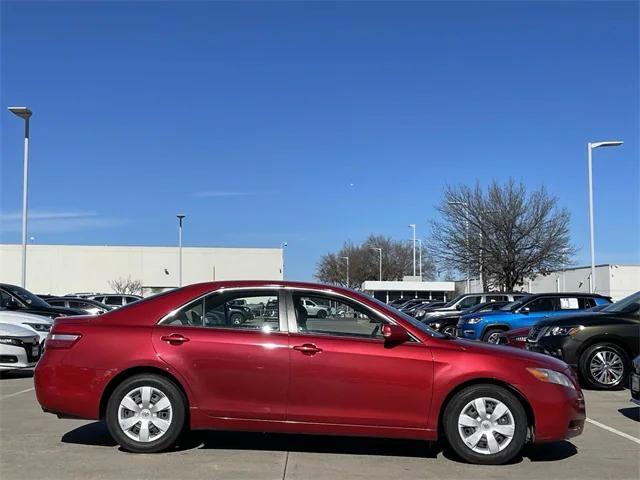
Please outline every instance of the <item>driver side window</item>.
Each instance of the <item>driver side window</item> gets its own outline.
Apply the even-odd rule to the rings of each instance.
[[[383,340],[381,329],[384,322],[367,309],[353,303],[329,296],[309,295],[297,294],[293,293],[293,300],[298,330],[301,333],[309,333],[343,337],[372,338]]]

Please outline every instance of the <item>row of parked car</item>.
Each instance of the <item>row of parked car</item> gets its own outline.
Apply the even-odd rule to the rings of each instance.
[[[82,297],[74,294],[60,297],[49,295],[38,295],[18,286],[7,284],[0,284],[0,371],[34,367],[42,354],[45,340],[52,326],[53,320],[59,316],[98,315],[143,298],[135,295],[101,294],[86,294]]]
[[[640,353],[640,291],[618,302],[612,303],[610,298],[597,294],[575,293],[547,293],[537,294],[509,293],[486,293],[462,295],[444,305],[436,305],[430,300],[416,299],[393,306],[415,317],[435,330],[464,339],[495,343],[551,355],[566,362],[578,372],[582,382],[591,388],[613,389],[628,385],[632,364],[632,359]]]

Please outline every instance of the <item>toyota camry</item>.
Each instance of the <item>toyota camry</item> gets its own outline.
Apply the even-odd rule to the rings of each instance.
[[[112,436],[126,450],[134,452],[157,452],[170,448],[187,428],[405,438],[447,441],[459,456],[473,463],[502,464],[517,456],[525,443],[557,441],[581,434],[585,419],[584,398],[574,375],[564,362],[545,355],[460,339],[434,331],[426,325],[370,297],[340,287],[294,282],[233,281],[197,284],[145,299],[98,316],[57,318],[35,373],[36,394],[43,410],[65,417],[104,420]],[[232,318],[238,304],[251,305],[252,317],[237,323]],[[324,316],[310,316],[306,302],[326,307]]]

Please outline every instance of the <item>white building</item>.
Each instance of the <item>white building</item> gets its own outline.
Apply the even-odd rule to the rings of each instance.
[[[616,301],[640,290],[640,265],[606,264],[596,265],[595,276],[596,293],[611,297]],[[561,292],[590,292],[591,266],[581,266],[555,271],[545,276],[538,276],[526,282],[520,289],[532,293]],[[470,284],[470,292],[482,292],[482,286],[477,279],[471,279]],[[456,293],[465,293],[466,280],[458,280],[456,284]]]
[[[455,293],[455,282],[430,281],[410,280],[404,280],[402,281],[365,281],[362,285],[362,291],[384,302],[388,302],[398,298],[405,298],[409,300],[412,298],[426,298],[446,301],[452,299]]]
[[[39,245],[28,245],[26,288],[34,293],[61,295],[73,292],[114,292],[108,282],[122,278],[142,281],[143,294],[147,295],[179,286],[178,247]],[[217,248],[183,247],[183,285],[207,281],[240,279],[283,280],[283,251],[279,248]],[[0,249],[0,283],[20,284],[21,274],[21,245],[1,244]]]

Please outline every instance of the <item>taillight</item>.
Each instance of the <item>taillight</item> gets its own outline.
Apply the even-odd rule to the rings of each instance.
[[[67,349],[72,347],[82,336],[78,334],[61,334],[55,333],[53,334],[49,334],[46,340],[45,348],[50,348]]]

